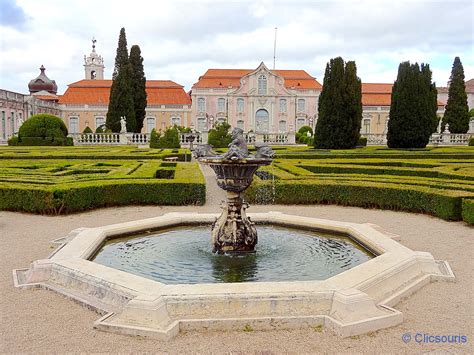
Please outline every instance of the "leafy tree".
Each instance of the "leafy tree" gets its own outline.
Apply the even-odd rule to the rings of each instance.
[[[128,132],[135,132],[136,126],[134,103],[133,94],[133,86],[132,82],[133,70],[128,57],[127,43],[124,28],[122,28],[120,33],[114,70],[113,79],[110,95],[108,110],[106,120],[106,126],[114,132],[120,132],[121,128],[120,120],[122,116],[126,117]]]
[[[449,130],[453,133],[466,133],[469,128],[469,120],[470,118],[464,79],[464,70],[459,57],[455,57],[451,72],[447,103],[442,123],[442,131],[447,123],[449,123]]]
[[[307,132],[311,132],[311,138],[313,134],[313,131],[311,127],[309,126],[302,126],[298,131],[295,136],[297,144],[298,143],[303,144],[307,144],[308,141],[310,137],[307,136]]]
[[[158,140],[157,143],[152,146],[150,142],[150,148],[180,148],[179,133],[179,129],[175,126],[166,129],[163,133],[161,131],[156,133],[156,137],[153,137],[154,141]],[[152,137],[150,137],[150,141],[152,140]]]
[[[132,45],[130,52],[130,63],[132,67],[132,77],[133,95],[135,116],[136,124],[136,128],[135,132],[140,133],[143,127],[145,117],[146,113],[147,99],[146,86],[146,81],[140,47],[137,45]]]
[[[437,102],[436,103],[437,92],[435,84],[431,82],[432,75],[428,64],[422,64],[420,70],[418,63],[403,62],[399,66],[397,79],[394,84],[392,90],[390,113],[390,119],[388,123],[388,130],[387,139],[389,148],[424,148],[428,143],[436,120]]]
[[[156,129],[152,129],[150,136],[150,148],[160,148],[159,146],[159,142],[161,134],[161,132],[159,133],[157,133]]]
[[[208,137],[208,144],[212,145],[215,148],[225,148],[229,145],[232,140],[229,130],[231,126],[225,122],[217,123],[213,128],[209,130]]]
[[[330,60],[326,67],[322,91],[319,98],[318,119],[315,130],[314,144],[315,148],[334,149],[342,149],[355,148],[358,141],[362,116],[361,89],[361,80],[357,77],[356,66],[352,61],[345,63],[341,56]]]

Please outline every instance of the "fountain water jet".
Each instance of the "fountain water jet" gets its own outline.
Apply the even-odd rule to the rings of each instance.
[[[253,180],[253,176],[259,167],[271,164],[274,153],[268,145],[256,145],[257,151],[255,156],[250,156],[243,134],[243,130],[235,127],[232,132],[232,141],[226,154],[220,156],[213,153],[209,145],[197,147],[194,152],[199,161],[210,166],[216,174],[218,186],[227,192],[227,200],[222,207],[222,212],[212,225],[212,246],[213,252],[222,253],[253,252],[258,240],[257,231],[254,224],[245,212],[249,205],[241,198],[241,193],[249,187]]]

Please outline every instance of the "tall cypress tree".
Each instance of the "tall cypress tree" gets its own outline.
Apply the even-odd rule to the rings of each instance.
[[[459,57],[455,57],[452,68],[446,108],[442,122],[442,129],[444,130],[446,123],[449,123],[449,130],[453,133],[466,133],[469,128],[469,111],[464,79],[465,79],[463,67]]]
[[[133,92],[132,79],[133,73],[131,65],[129,61],[126,37],[124,28],[122,28],[120,32],[113,76],[113,80],[110,95],[107,115],[106,120],[106,126],[114,132],[120,132],[121,128],[120,119],[124,115],[126,118],[128,132],[135,132],[136,128],[135,114],[133,96]]]
[[[140,133],[143,127],[145,117],[146,113],[147,99],[146,86],[146,81],[140,47],[137,45],[132,45],[130,52],[130,63],[132,67],[132,79],[134,106],[136,125],[136,132]]]
[[[315,130],[315,137],[314,144],[316,148],[335,149],[355,148],[359,135],[362,116],[361,89],[361,82],[356,73],[356,67],[355,62],[348,62],[346,66],[341,56],[330,60],[326,67],[322,91],[319,98],[318,115],[318,119]]]
[[[423,148],[428,144],[431,133],[433,122],[436,118],[436,97],[437,93],[435,84],[431,82],[432,75],[428,65],[422,64],[421,71],[418,63],[403,62],[399,66],[397,78],[393,86],[392,91],[390,113],[390,119],[388,123],[387,143],[390,148]]]

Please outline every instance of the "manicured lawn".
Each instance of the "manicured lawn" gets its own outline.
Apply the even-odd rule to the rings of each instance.
[[[196,163],[176,162],[166,162],[161,159],[171,155],[183,160],[189,160],[189,151],[181,150],[159,150],[139,149],[131,147],[34,147],[9,148],[2,147],[0,151],[0,209],[51,214],[68,213],[106,206],[137,204],[178,205],[201,204],[205,203],[205,186],[204,179]]]
[[[263,168],[246,195],[251,203],[301,204],[326,203],[411,211],[427,213],[449,220],[464,220],[469,223],[473,223],[474,217],[472,205],[474,198],[474,147],[429,148],[424,150],[395,150],[379,147],[362,148],[346,151],[325,151],[302,147],[277,149],[277,158],[271,166]]]

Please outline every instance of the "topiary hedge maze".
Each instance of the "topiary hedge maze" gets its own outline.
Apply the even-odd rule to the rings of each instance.
[[[68,155],[71,151],[46,149],[42,159],[38,154],[40,149],[26,150],[15,159],[2,148],[0,156],[0,210],[7,210],[49,214],[63,214],[101,207],[136,204],[173,205],[202,205],[205,201],[205,184],[204,179],[196,163],[166,162],[146,155],[148,151],[138,152],[130,147],[122,148],[88,148],[89,158],[85,158],[85,153],[78,148],[73,160]],[[162,157],[174,154],[169,151],[161,151]],[[123,159],[127,155],[134,156],[134,159]],[[102,158],[109,155],[109,159]],[[177,152],[174,157],[181,153]]]
[[[462,220],[474,225],[474,148],[462,147],[464,149],[436,150],[422,152],[398,151],[391,151],[384,154],[376,153],[369,150],[354,150],[347,153],[334,151],[310,151],[294,153],[293,159],[277,159],[272,166],[265,167],[245,195],[251,203],[299,204],[336,204],[410,211],[428,213],[447,220]],[[282,151],[284,156],[292,155],[290,151]]]

